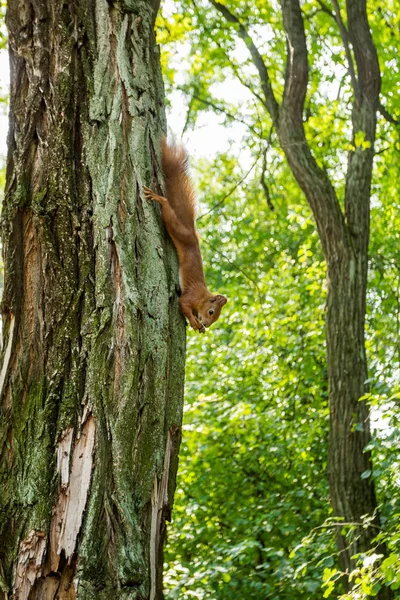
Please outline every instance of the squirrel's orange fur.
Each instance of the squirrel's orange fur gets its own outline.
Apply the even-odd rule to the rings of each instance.
[[[162,164],[165,182],[166,197],[155,194],[148,188],[144,187],[146,199],[158,202],[161,206],[162,217],[168,232],[177,250],[180,269],[180,280],[182,292],[179,302],[181,311],[185,315],[193,329],[202,332],[219,318],[222,307],[228,300],[220,294],[212,294],[206,286],[198,235],[195,225],[196,215],[196,200],[191,180],[188,171],[188,156],[183,146],[169,145],[164,137],[162,144]]]

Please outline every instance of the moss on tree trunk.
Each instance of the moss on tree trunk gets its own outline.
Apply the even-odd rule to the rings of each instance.
[[[153,30],[154,9],[149,1],[141,0],[109,3],[105,0],[68,1],[10,0],[7,19],[9,31],[11,74],[9,147],[6,194],[2,219],[5,272],[1,385],[0,460],[0,586],[5,598],[161,599],[162,545],[174,492],[182,413],[185,345],[185,326],[176,301],[177,265],[175,253],[162,225],[158,209],[143,199],[143,185],[162,184],[159,150],[160,135],[165,128],[162,80]]]

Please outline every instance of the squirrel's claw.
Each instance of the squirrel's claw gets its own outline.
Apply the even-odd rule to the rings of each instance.
[[[154,193],[153,192],[151,189],[145,186],[144,187],[144,195],[147,200],[153,200]]]
[[[200,334],[201,333],[205,333],[205,327],[201,321],[196,317],[195,319],[196,325],[196,327]]]
[[[165,198],[154,193],[151,189],[146,186],[144,186],[144,195],[147,200],[151,201],[155,201],[161,204],[165,202],[166,200]]]
[[[189,321],[190,321],[190,324],[194,331],[199,331],[199,333],[205,333],[205,328],[203,324],[197,317],[193,316],[191,317]]]

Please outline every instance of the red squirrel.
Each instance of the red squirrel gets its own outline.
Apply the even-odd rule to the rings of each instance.
[[[226,304],[227,300],[223,295],[213,294],[208,290],[205,280],[199,241],[199,236],[195,226],[196,214],[196,201],[193,186],[188,171],[188,157],[183,145],[169,145],[164,137],[162,143],[162,164],[167,198],[159,195],[144,186],[145,199],[158,202],[161,206],[162,219],[178,253],[180,281],[182,292],[179,301],[180,310],[188,320],[192,328],[202,333],[219,318],[222,307]]]

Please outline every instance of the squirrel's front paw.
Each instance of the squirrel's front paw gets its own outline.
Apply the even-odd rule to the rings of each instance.
[[[195,316],[196,327],[194,327],[194,329],[199,331],[199,333],[205,333],[205,327],[201,321],[196,317]]]
[[[193,316],[190,319],[190,324],[194,331],[198,331],[201,333],[205,333],[205,328],[203,324],[197,317]]]
[[[156,194],[149,188],[145,186],[144,187],[144,195],[147,200],[151,201],[155,201],[161,204],[163,204],[166,200],[165,198]]]

